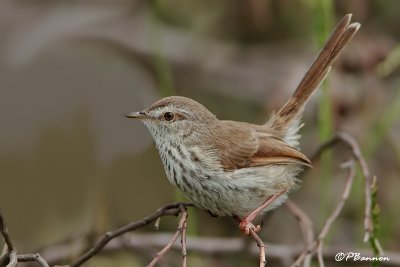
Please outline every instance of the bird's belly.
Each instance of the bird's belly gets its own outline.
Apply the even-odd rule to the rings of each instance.
[[[242,217],[247,215],[261,205],[268,197],[278,193],[284,189],[290,191],[295,187],[296,175],[300,167],[293,166],[273,165],[254,168],[245,168],[229,172],[218,170],[213,171],[202,166],[191,164],[190,166],[184,165],[180,162],[172,162],[167,160],[163,161],[166,173],[169,180],[172,184],[179,188],[179,190],[197,206],[205,210],[210,211],[213,215],[224,216],[229,216],[236,215]],[[279,198],[270,205],[264,211],[270,210],[282,204],[287,198],[286,194]]]

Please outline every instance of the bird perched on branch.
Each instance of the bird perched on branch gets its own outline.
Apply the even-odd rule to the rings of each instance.
[[[301,117],[306,104],[313,92],[317,89],[328,73],[333,63],[344,47],[359,29],[360,23],[351,23],[351,13],[341,20],[291,97],[280,109],[272,114],[264,125],[257,125],[236,121],[220,120],[203,105],[191,99],[179,96],[174,96],[163,98],[142,111],[130,113],[127,117],[141,120],[148,129],[153,137],[160,155],[168,180],[196,205],[214,215],[223,216],[233,216],[240,219],[240,227],[247,233],[251,230],[257,231],[260,227],[252,225],[252,220],[258,215],[275,208],[285,201],[289,192],[296,188],[296,175],[306,166],[311,166],[310,160],[299,151],[298,132],[301,127]]]

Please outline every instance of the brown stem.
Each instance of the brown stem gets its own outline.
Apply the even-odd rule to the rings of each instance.
[[[157,220],[159,217],[167,215],[177,215],[181,213],[181,206],[185,207],[194,206],[192,203],[173,203],[165,205],[152,214],[148,216],[141,220],[136,221],[128,224],[114,231],[107,232],[92,248],[79,258],[72,264],[69,266],[76,267],[80,266],[101,251],[104,246],[111,240],[123,234],[134,230],[145,225],[147,225]]]
[[[304,250],[293,264],[292,267],[296,267],[301,265],[305,259],[308,254],[313,254],[317,252],[318,261],[320,266],[324,267],[323,254],[323,243],[333,223],[337,218],[342,210],[347,199],[350,193],[355,175],[354,165],[353,161],[349,161],[342,165],[344,168],[348,169],[348,173],[346,182],[345,187],[340,200],[331,214],[325,222],[319,235],[318,234],[318,239],[313,242],[308,246],[306,250]]]
[[[10,253],[15,250],[13,244],[9,235],[8,230],[6,226],[5,221],[2,215],[1,211],[0,210],[0,231],[3,237],[6,244],[7,250]]]
[[[37,253],[35,254],[17,255],[17,261],[20,262],[36,262],[42,267],[49,267],[48,263]]]
[[[187,221],[188,214],[185,209],[182,212],[186,213],[186,219],[183,224],[181,236],[182,254],[182,267],[186,267],[187,265],[187,252],[186,239]]]
[[[365,181],[364,195],[365,199],[364,222],[364,242],[367,242],[373,231],[373,227],[371,211],[372,202],[371,197],[371,188],[372,182],[370,172],[365,160],[362,155],[360,147],[354,138],[350,135],[346,133],[341,132],[321,146],[313,156],[312,159],[316,159],[326,150],[340,142],[346,145],[350,150],[354,158],[358,164],[360,168]],[[375,242],[379,243],[378,241]]]
[[[313,224],[311,220],[304,211],[299,208],[295,203],[289,200],[288,199],[285,203],[285,204],[289,210],[294,216],[297,220],[298,222],[303,235],[303,237],[306,247],[310,246],[314,240],[314,237]],[[311,262],[312,256],[312,254],[308,253],[305,256],[304,263],[305,261],[305,266],[309,266]]]
[[[161,251],[157,253],[156,257],[146,266],[149,267],[153,267],[165,254],[173,245],[175,243],[179,236],[183,237],[183,234],[185,226],[188,216],[188,214],[186,210],[183,206],[180,206],[179,208],[181,215],[180,222],[179,220],[178,228],[168,243]],[[185,264],[186,256],[184,256],[184,262]],[[182,251],[183,249],[183,245],[184,243],[182,241]]]
[[[42,267],[49,267],[48,263],[37,253],[36,254],[18,255],[10,237],[3,215],[0,210],[0,232],[3,237],[5,241],[5,249],[4,253],[0,257],[0,265],[3,266],[7,262],[6,267],[16,267],[18,262],[36,262]]]
[[[252,236],[256,243],[259,248],[259,265],[260,267],[264,267],[266,264],[266,258],[265,245],[261,239],[253,229],[250,229],[250,235]]]

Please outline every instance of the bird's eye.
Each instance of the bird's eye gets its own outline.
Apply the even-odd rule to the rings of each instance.
[[[165,112],[163,115],[165,120],[167,121],[171,121],[174,117],[174,114],[171,112]]]

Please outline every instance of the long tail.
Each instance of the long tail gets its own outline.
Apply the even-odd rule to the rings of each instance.
[[[307,102],[311,95],[319,86],[325,78],[335,60],[345,46],[352,38],[361,26],[360,24],[356,22],[350,24],[352,14],[346,14],[338,24],[323,48],[318,55],[305,75],[290,99],[285,103],[283,107],[276,112],[269,120],[266,125],[275,129],[284,139],[293,138],[299,128],[300,118]]]

